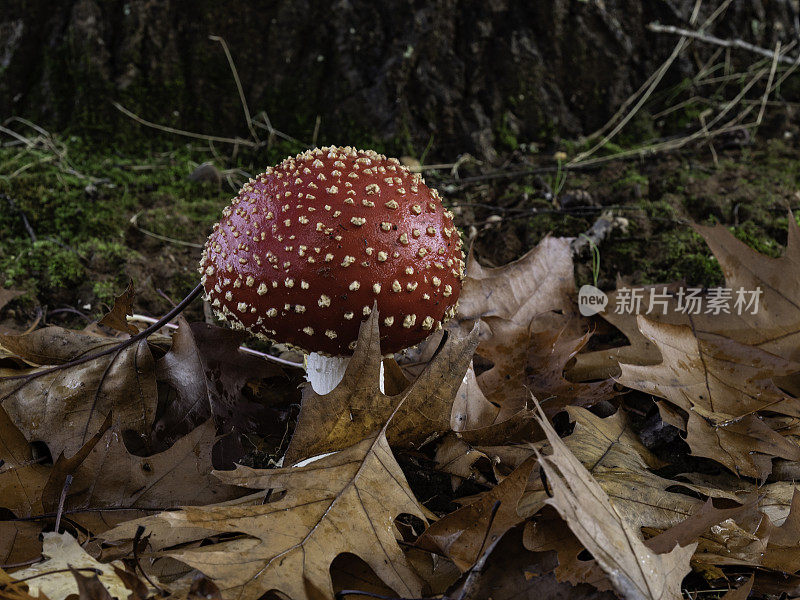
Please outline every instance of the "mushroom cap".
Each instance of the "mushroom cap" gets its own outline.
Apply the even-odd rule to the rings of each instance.
[[[333,355],[352,354],[361,322],[367,318],[376,302],[379,311],[381,347],[387,353],[416,345],[454,314],[464,273],[464,257],[460,235],[436,190],[428,188],[419,174],[410,172],[395,159],[349,147],[316,148],[287,159],[245,184],[207,240],[199,266],[206,295],[217,315],[232,327],[307,351]]]

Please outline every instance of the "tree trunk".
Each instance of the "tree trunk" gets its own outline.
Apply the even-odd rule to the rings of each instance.
[[[213,33],[227,40],[253,116],[265,110],[275,128],[308,142],[320,117],[319,142],[342,144],[376,144],[394,152],[420,152],[433,138],[438,155],[450,158],[465,151],[489,160],[520,142],[547,142],[596,130],[670,53],[678,38],[649,32],[645,26],[653,20],[686,27],[694,0],[399,0],[361,1],[274,0],[270,2],[199,0],[5,0],[0,7],[0,114],[26,116],[43,125],[104,139],[129,133],[139,126],[112,107],[115,100],[147,120],[192,131],[224,136],[249,136],[232,73],[219,43],[208,39]],[[740,37],[769,48],[796,36],[792,1],[735,0],[712,30],[717,36]],[[684,53],[666,79],[674,83],[693,70],[690,53]],[[719,4],[706,2],[699,23]],[[710,50],[694,43],[701,56]]]

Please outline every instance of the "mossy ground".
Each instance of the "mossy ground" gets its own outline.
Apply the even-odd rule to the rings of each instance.
[[[178,301],[197,283],[198,247],[184,244],[202,244],[217,217],[244,180],[299,149],[286,144],[255,153],[221,159],[206,147],[176,143],[173,147],[125,152],[86,145],[78,138],[61,139],[62,158],[45,149],[0,148],[0,286],[27,292],[14,306],[16,319],[30,320],[37,305],[58,313],[60,322],[78,319],[75,309],[92,320],[100,315],[132,278],[138,291],[136,309],[154,315],[169,309],[168,297]],[[545,234],[575,236],[587,230],[605,210],[628,219],[627,229],[615,231],[601,246],[600,288],[614,288],[617,273],[630,278],[635,284],[685,280],[692,285],[716,285],[722,282],[721,270],[700,237],[691,229],[691,222],[726,224],[737,237],[762,253],[777,256],[785,243],[787,210],[800,200],[800,164],[791,145],[775,140],[719,153],[716,165],[707,150],[691,151],[643,161],[616,162],[595,170],[568,173],[556,200],[547,197],[547,191],[558,187],[557,174],[478,181],[464,185],[440,172],[427,174],[428,183],[443,190],[467,236],[471,233],[475,253],[484,263],[498,265],[513,260],[535,245]],[[188,179],[195,167],[205,161],[215,162],[222,171],[222,182],[199,182]],[[576,271],[579,283],[591,282],[590,256],[579,257]],[[164,240],[149,235],[142,230],[170,239]]]
[[[188,177],[199,163],[215,160],[209,149],[182,144],[166,149],[125,152],[89,146],[75,137],[58,141],[60,156],[46,148],[0,147],[0,286],[25,291],[15,306],[26,313],[39,304],[51,310],[65,309],[78,310],[91,319],[98,317],[132,278],[138,291],[137,308],[154,315],[170,308],[166,297],[178,300],[197,284],[196,267],[205,238],[239,185],[265,166],[298,149],[289,144],[264,151],[258,156],[241,154],[235,159],[226,158],[221,182],[193,181]],[[147,232],[173,240],[160,239]],[[74,319],[77,313],[65,312]]]
[[[800,166],[796,150],[785,142],[774,140],[718,153],[716,164],[708,150],[688,151],[645,160],[613,163],[593,171],[569,172],[557,199],[548,198],[546,192],[556,188],[556,174],[516,179],[504,184],[478,185],[465,189],[455,203],[463,203],[461,214],[463,221],[476,223],[475,253],[489,263],[500,265],[519,256],[549,231],[556,235],[575,236],[587,231],[599,216],[607,211],[627,220],[627,227],[614,231],[600,246],[599,287],[613,290],[618,274],[638,284],[684,281],[691,285],[712,286],[723,283],[722,271],[701,237],[692,230],[692,223],[726,225],[738,239],[766,255],[778,256],[786,243],[788,211],[800,204]],[[591,257],[587,254],[579,258],[576,270],[579,284],[592,282]],[[503,220],[491,222],[493,215],[501,216]]]

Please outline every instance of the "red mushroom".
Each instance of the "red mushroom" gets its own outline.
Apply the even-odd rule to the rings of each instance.
[[[350,355],[354,349],[361,321],[366,319],[376,301],[379,313],[381,346],[385,352],[395,352],[419,343],[455,312],[464,270],[462,243],[451,213],[443,207],[439,193],[427,187],[419,174],[410,172],[395,159],[349,147],[317,148],[287,159],[245,184],[209,237],[200,263],[203,287],[217,315],[234,328],[243,329],[263,338],[288,344],[305,351],[330,356]]]

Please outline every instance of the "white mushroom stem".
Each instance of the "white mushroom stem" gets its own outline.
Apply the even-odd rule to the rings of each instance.
[[[346,369],[350,361],[350,357],[344,356],[332,357],[313,352],[306,356],[306,378],[311,384],[313,391],[321,395],[327,394],[333,390],[343,379]],[[384,393],[384,368],[381,361],[379,383],[380,391]]]

